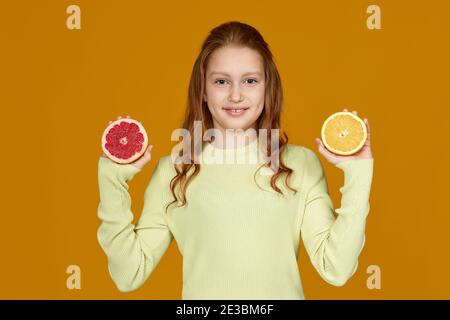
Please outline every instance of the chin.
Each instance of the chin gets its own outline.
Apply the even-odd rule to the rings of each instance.
[[[232,122],[226,123],[226,128],[228,129],[232,129],[236,130],[240,129],[244,130],[250,126],[250,124],[238,121],[234,122]]]

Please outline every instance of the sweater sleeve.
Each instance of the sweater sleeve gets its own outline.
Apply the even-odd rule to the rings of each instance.
[[[98,178],[100,197],[100,203],[98,207],[98,216],[101,222],[97,232],[97,238],[101,247],[107,256],[109,274],[119,291],[124,292],[132,291],[143,285],[155,268],[173,240],[173,236],[168,226],[162,202],[162,184],[160,162],[158,162],[152,177],[145,191],[143,211],[136,226],[132,224],[133,216],[131,209],[131,200],[128,190],[128,183],[140,169],[130,164],[118,164],[107,158],[101,156],[98,165]]]
[[[344,186],[339,189],[342,195],[341,202],[341,207],[335,210],[338,215],[335,219],[333,203],[328,193],[327,180],[321,162],[314,152],[307,148],[307,172],[305,176],[308,186],[301,226],[301,235],[307,252],[314,267],[325,281],[335,286],[343,286],[354,274],[358,267],[358,258],[365,244],[365,230],[366,220],[370,207],[369,199],[373,172],[373,159],[349,160],[334,165],[344,171]]]

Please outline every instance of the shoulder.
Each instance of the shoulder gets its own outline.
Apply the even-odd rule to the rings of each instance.
[[[321,175],[323,170],[322,164],[320,160],[318,155],[314,151],[309,148],[302,145],[287,144],[285,157],[286,161],[286,165],[303,172],[302,176],[307,179],[310,177],[318,174]]]
[[[159,175],[167,177],[171,177],[176,174],[176,172],[172,159],[171,155],[169,154],[170,155],[165,155],[160,157],[157,163],[155,168],[155,172]]]
[[[158,160],[154,166],[149,183],[148,188],[146,192],[152,192],[155,188],[161,191],[166,190],[164,191],[169,192],[170,188],[170,182],[176,174],[176,170],[175,170],[171,160],[171,155],[167,156],[161,156]]]
[[[287,144],[284,155],[288,166],[290,164],[294,165],[297,164],[301,164],[303,167],[311,162],[315,162],[319,160],[316,154],[310,149],[302,145],[292,144]]]
[[[172,159],[170,154],[168,155],[161,156],[159,160],[158,161],[157,166],[162,167],[168,168],[172,163]]]
[[[288,143],[286,146],[287,146],[287,151],[290,155],[298,158],[299,157],[303,158],[308,161],[314,160],[318,160],[318,156],[317,155],[314,151],[309,148],[302,145]]]

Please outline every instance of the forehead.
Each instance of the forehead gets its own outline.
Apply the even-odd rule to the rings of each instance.
[[[232,76],[234,75],[238,76],[248,74],[258,73],[262,76],[263,72],[263,61],[261,55],[256,50],[245,47],[234,47],[228,46],[215,50],[209,58],[207,69],[207,77],[216,74],[228,75]]]

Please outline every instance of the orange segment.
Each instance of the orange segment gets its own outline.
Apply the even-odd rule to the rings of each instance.
[[[363,147],[367,137],[367,129],[363,120],[351,112],[336,112],[327,118],[323,124],[321,132],[322,140],[325,147],[332,152],[339,155],[351,155],[359,151]]]

